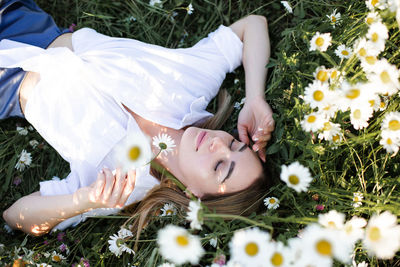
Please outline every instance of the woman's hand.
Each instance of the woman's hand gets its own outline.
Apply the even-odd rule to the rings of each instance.
[[[120,168],[117,169],[115,175],[107,168],[104,168],[98,175],[97,180],[89,186],[78,189],[74,194],[78,201],[82,201],[89,209],[102,208],[122,208],[134,188],[136,177],[136,173],[133,169],[126,174],[123,174]]]
[[[272,115],[273,113],[270,107],[266,102],[263,97],[259,96],[255,96],[249,99],[246,98],[245,104],[239,114],[238,121],[238,127],[239,137],[241,141],[249,145],[249,136],[254,142],[252,149],[257,152],[260,158],[265,162],[265,148],[267,141],[271,138],[271,134],[274,129],[275,124]]]

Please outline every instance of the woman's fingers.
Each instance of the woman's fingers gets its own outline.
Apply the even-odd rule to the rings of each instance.
[[[96,182],[94,184],[94,199],[90,199],[93,201],[98,201],[104,189],[105,182],[106,178],[103,170],[98,174]]]
[[[113,190],[111,196],[109,200],[109,205],[112,207],[116,206],[119,202],[120,198],[126,183],[126,174],[123,174],[120,168],[118,168],[115,173],[115,182]]]
[[[114,176],[111,171],[111,170],[107,168],[103,168],[103,169],[105,176],[106,183],[103,191],[102,198],[103,203],[105,204],[109,199],[113,190],[114,185],[115,181]]]
[[[134,170],[129,170],[127,176],[127,180],[126,182],[120,198],[117,205],[121,208],[122,207],[123,207],[128,198],[132,192],[134,188],[136,180],[136,171]]]

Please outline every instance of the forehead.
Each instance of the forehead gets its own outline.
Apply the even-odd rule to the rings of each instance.
[[[262,171],[262,165],[255,152],[254,152],[248,147],[241,152],[237,151],[232,155],[231,160],[235,162],[235,166],[233,171],[231,175],[225,182],[224,187],[222,191],[229,193],[230,192],[235,192],[246,188],[250,185],[261,175]]]

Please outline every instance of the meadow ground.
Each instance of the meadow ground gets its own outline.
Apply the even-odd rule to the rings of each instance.
[[[239,216],[230,221],[223,221],[223,216],[204,211],[202,230],[189,230],[202,243],[205,253],[199,260],[200,266],[223,263],[224,259],[253,260],[265,249],[280,253],[263,255],[265,262],[279,266],[279,255],[288,262],[292,255],[287,251],[252,241],[249,229],[256,227],[261,230],[260,237],[268,232],[273,240],[282,242],[312,261],[315,266],[331,265],[348,266],[365,262],[372,266],[400,266],[399,247],[400,240],[396,217],[400,215],[400,196],[398,188],[400,180],[400,167],[398,149],[400,143],[399,82],[400,53],[398,48],[400,43],[399,28],[395,18],[395,1],[366,1],[294,0],[288,1],[293,10],[291,14],[279,1],[249,0],[196,1],[172,0],[153,5],[146,1],[108,1],[93,0],[49,1],[39,0],[37,4],[54,17],[59,26],[68,27],[75,23],[76,28],[89,27],[110,36],[131,38],[172,48],[191,46],[221,24],[227,25],[244,16],[251,14],[264,15],[268,20],[271,43],[271,56],[265,94],[275,113],[276,129],[267,148],[267,163],[274,186],[265,190],[265,197],[276,197],[280,206],[276,208],[266,208],[263,213],[244,218]],[[0,265],[24,262],[34,264],[47,263],[53,266],[68,266],[79,263],[83,266],[157,266],[166,261],[157,245],[157,232],[169,224],[191,229],[183,213],[171,216],[156,216],[143,232],[136,254],[123,253],[119,258],[110,251],[108,241],[125,221],[126,217],[92,218],[74,228],[40,237],[32,237],[17,231],[9,232],[3,226],[0,230]],[[65,177],[69,172],[69,166],[40,136],[25,120],[12,118],[0,122],[0,212],[4,210],[21,197],[39,189],[39,182],[56,176]],[[223,86],[230,92],[238,107],[244,96],[244,68],[238,68],[234,73],[228,74]],[[313,180],[302,193],[294,190],[296,183],[293,177],[297,174],[301,184],[303,177],[299,168],[289,171],[287,184],[280,179],[282,170],[296,161],[309,170]],[[247,247],[232,249],[235,232],[241,229],[246,234],[243,242],[255,244],[258,252]],[[23,170],[15,168],[23,149],[31,153],[32,163]],[[352,235],[350,251],[340,252],[338,247],[346,247],[346,243],[340,243],[338,236],[345,230]],[[222,128],[229,131],[234,129],[239,110],[235,109],[230,119]],[[306,248],[318,247],[318,234],[326,239],[320,250],[309,252]],[[361,37],[384,47],[379,49],[360,42]],[[300,234],[303,244],[299,246],[287,242]],[[349,230],[349,222],[354,215],[362,219]],[[301,265],[302,256],[293,258],[296,267]],[[217,106],[214,100],[208,108],[213,112]],[[126,246],[133,247],[133,241],[126,241]],[[311,223],[316,227],[303,231]],[[192,13],[188,12],[189,3],[193,8]],[[383,219],[375,214],[387,214]],[[373,8],[377,15],[369,15]],[[386,28],[375,26],[381,22]],[[25,131],[17,131],[17,127],[22,127]],[[216,239],[217,245],[209,244]]]

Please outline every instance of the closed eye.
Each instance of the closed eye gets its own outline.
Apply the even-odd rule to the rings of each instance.
[[[217,170],[219,166],[219,165],[223,163],[223,160],[219,160],[216,165],[214,169],[216,172]],[[232,139],[232,141],[230,143],[229,147],[232,151],[233,144],[235,140],[236,139]]]

